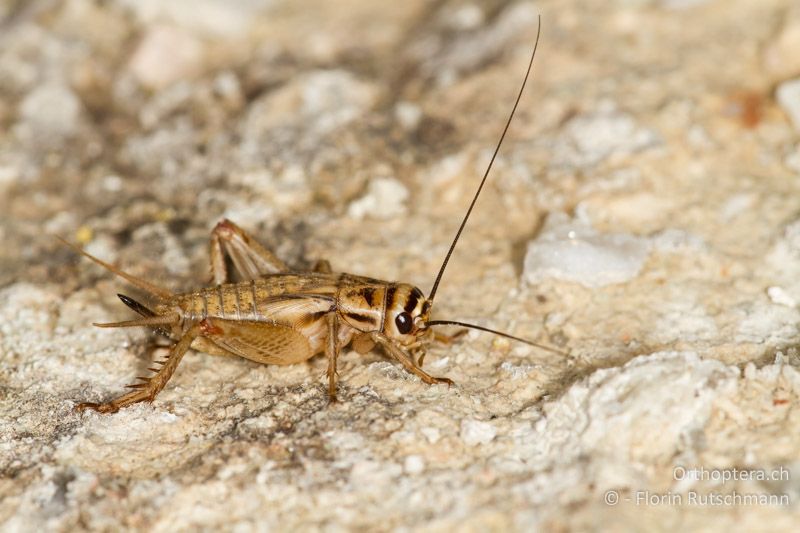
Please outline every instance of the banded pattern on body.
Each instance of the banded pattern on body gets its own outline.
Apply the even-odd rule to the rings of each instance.
[[[359,331],[382,330],[386,310],[400,303],[411,311],[423,297],[420,289],[414,289],[408,302],[398,302],[407,291],[397,291],[400,284],[385,282],[371,278],[346,274],[307,273],[301,274],[274,274],[264,278],[207,287],[193,292],[177,295],[163,307],[178,307],[183,313],[183,319],[194,322],[210,318],[259,322],[284,321],[288,319],[293,323],[300,323],[319,318],[322,311],[331,312],[336,311],[347,324]],[[295,316],[288,318],[287,313],[294,309],[299,313]]]

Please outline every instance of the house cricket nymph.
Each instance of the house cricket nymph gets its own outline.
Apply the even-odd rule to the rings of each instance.
[[[108,413],[138,402],[152,401],[167,383],[189,347],[213,355],[233,355],[268,364],[291,364],[304,361],[323,351],[327,358],[328,393],[332,402],[336,399],[336,362],[341,349],[349,344],[359,353],[366,353],[379,345],[407,370],[429,384],[452,383],[447,377],[433,377],[422,369],[425,343],[436,337],[432,326],[453,325],[485,331],[557,353],[561,352],[518,337],[473,324],[447,320],[430,320],[437,289],[450,258],[484,185],[513,118],[530,74],[539,38],[540,26],[535,45],[515,103],[478,188],[444,259],[427,299],[420,289],[411,285],[340,273],[332,273],[328,261],[321,261],[309,272],[295,272],[232,221],[224,220],[217,224],[211,235],[210,256],[213,285],[179,295],[126,273],[76,247],[80,253],[145,291],[155,299],[155,304],[145,305],[125,295],[119,295],[122,302],[142,316],[138,319],[114,323],[94,324],[101,327],[153,327],[177,341],[166,357],[150,369],[155,374],[127,387],[134,390],[105,403],[79,403],[76,408]],[[228,258],[244,281],[233,282],[227,267]]]

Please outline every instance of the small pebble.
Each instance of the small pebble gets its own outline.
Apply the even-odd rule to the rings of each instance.
[[[422,473],[425,469],[425,462],[423,458],[419,455],[410,455],[405,458],[404,465],[404,470],[406,474],[418,474]]]
[[[596,287],[625,282],[638,275],[651,249],[651,244],[648,240],[628,234],[600,234],[585,222],[567,219],[566,215],[560,214],[551,218],[538,238],[529,243],[524,262],[524,279],[531,284],[536,284],[544,279],[551,278],[576,282],[588,287]]]
[[[797,304],[796,300],[790,295],[782,288],[777,286],[773,286],[768,288],[767,293],[772,302],[776,304],[794,308]]]
[[[409,196],[407,188],[398,180],[391,178],[376,178],[369,183],[368,190],[365,195],[351,203],[348,208],[348,215],[358,220],[368,217],[380,219],[387,219],[403,215],[407,210],[406,202]]]
[[[20,121],[17,125],[17,130],[37,144],[44,142],[59,141],[74,134],[77,130],[82,109],[82,105],[79,99],[67,85],[57,82],[50,82],[36,88],[24,98],[20,106]]]
[[[776,100],[787,115],[796,130],[800,133],[800,78],[788,81],[779,85],[776,91]]]
[[[129,70],[140,84],[152,90],[160,90],[178,81],[192,77],[200,71],[203,59],[203,48],[201,43],[189,33],[181,29],[168,26],[155,26],[148,30],[136,49],[129,64]]]
[[[491,423],[475,420],[464,420],[461,424],[460,435],[463,441],[469,446],[475,446],[481,444],[486,444],[492,441],[495,437],[497,433],[497,429]]]

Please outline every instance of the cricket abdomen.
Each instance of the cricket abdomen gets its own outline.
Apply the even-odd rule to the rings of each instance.
[[[187,312],[187,318],[194,321],[216,318],[230,320],[263,321],[265,317],[263,310],[259,310],[259,292],[255,285],[257,281],[253,280],[248,282],[218,285],[201,289],[193,293],[185,295],[183,305]]]
[[[303,276],[294,274],[282,274],[236,283],[230,283],[203,288],[193,292],[176,296],[174,304],[183,310],[185,318],[191,321],[199,321],[209,318],[263,322],[293,322],[314,318],[307,316],[326,312],[333,309],[335,302],[335,285],[328,275]]]
[[[248,281],[208,287],[176,297],[172,305],[182,308],[185,323],[203,322],[203,342],[197,348],[244,357],[257,362],[269,364],[293,364],[307,359],[325,349],[327,334],[326,315],[337,311],[337,287],[348,284],[349,279],[339,275],[311,275],[279,274]],[[338,329],[339,345],[347,345],[352,338],[355,330],[343,322]]]

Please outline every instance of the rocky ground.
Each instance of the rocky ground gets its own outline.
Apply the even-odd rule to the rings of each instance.
[[[790,530],[800,518],[800,360],[798,356],[800,281],[800,8],[791,0],[679,0],[422,2],[215,0],[8,0],[0,4],[0,522],[7,531],[368,529],[383,530],[585,530],[604,524],[612,530]],[[114,294],[134,290],[55,241],[60,234],[109,261],[174,290],[190,290],[208,281],[207,239],[212,226],[224,216],[237,221],[297,268],[328,257],[335,270],[412,282],[427,292],[509,112],[535,38],[538,13],[542,15],[542,36],[531,85],[437,296],[436,317],[472,320],[569,352],[566,357],[474,332],[429,350],[425,369],[454,379],[455,387],[425,385],[379,353],[341,355],[340,404],[327,403],[324,358],[282,368],[190,352],[158,400],[109,415],[74,412],[76,402],[110,400],[148,366],[153,338],[144,331],[96,329],[90,322],[131,318]]]

